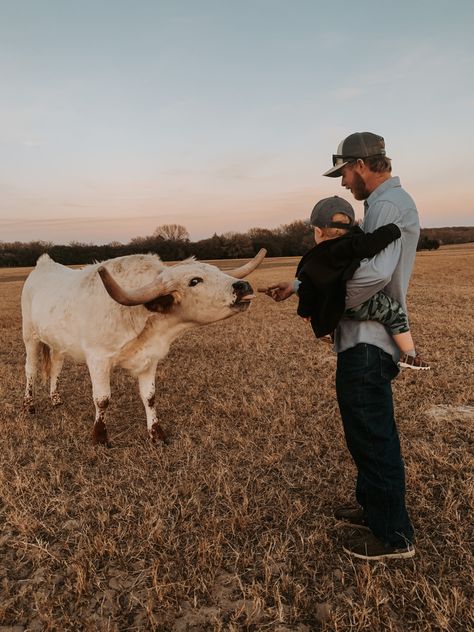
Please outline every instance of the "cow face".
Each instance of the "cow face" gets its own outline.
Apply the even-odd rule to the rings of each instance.
[[[128,306],[144,305],[149,311],[178,315],[181,322],[204,324],[224,319],[248,308],[250,302],[254,297],[250,284],[241,280],[260,265],[267,252],[262,248],[254,258],[245,264],[222,273],[217,267],[190,259],[170,267],[164,267],[161,262],[155,278],[145,284],[135,288],[123,287],[116,279],[108,268],[107,262],[96,269],[109,295],[120,304]],[[116,262],[111,262],[109,267],[113,268]]]
[[[170,293],[163,295],[146,304],[146,307],[152,311],[174,313],[184,322],[192,322],[198,324],[204,324],[219,321],[246,310],[254,296],[251,285],[246,281],[237,279],[226,274],[213,265],[192,261],[186,261],[164,270],[161,275],[164,285],[174,288]]]

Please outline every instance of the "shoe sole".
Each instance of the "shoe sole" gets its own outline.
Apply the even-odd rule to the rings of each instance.
[[[415,556],[415,549],[414,547],[408,550],[382,554],[377,556],[371,556],[357,553],[343,546],[343,550],[348,554],[359,559],[371,561],[378,561],[386,559],[407,559],[411,558]]]
[[[418,367],[411,365],[403,363],[400,363],[398,364],[399,368],[402,368],[414,370],[430,370],[431,367]]]

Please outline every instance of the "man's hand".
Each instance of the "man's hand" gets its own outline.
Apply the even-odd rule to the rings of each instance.
[[[278,302],[285,300],[291,296],[294,292],[294,282],[281,282],[279,283],[270,285],[266,288],[259,288],[258,291],[264,293],[269,296],[274,300]]]

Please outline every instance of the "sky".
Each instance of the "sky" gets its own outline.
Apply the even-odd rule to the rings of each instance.
[[[354,203],[359,218],[364,210],[340,184],[340,179],[321,177],[342,139],[354,131],[371,131],[384,136],[394,172],[417,203],[422,227],[474,225],[471,160],[474,143],[474,2],[470,0],[367,0],[331,2],[316,0],[100,0],[0,0],[0,241],[32,241],[107,243],[151,234],[159,224],[184,224],[193,240],[254,227],[273,228],[307,216],[318,199],[337,193]]]

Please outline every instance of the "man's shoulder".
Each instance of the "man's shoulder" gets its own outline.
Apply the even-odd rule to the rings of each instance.
[[[385,203],[392,204],[401,210],[405,210],[412,209],[416,210],[416,205],[412,197],[405,190],[401,189],[394,189],[388,191],[380,196],[373,204],[381,203]]]
[[[383,187],[379,194],[375,198],[371,205],[369,199],[369,206],[376,206],[380,204],[392,205],[401,211],[410,209],[414,209],[416,212],[416,204],[411,196],[401,185],[398,177],[392,177],[387,186]]]
[[[364,229],[372,231],[384,224],[391,223],[395,223],[403,230],[409,227],[416,228],[419,224],[418,212],[414,200],[401,186],[398,178],[393,178],[394,183],[393,186],[387,186],[376,196],[371,200],[369,197],[364,222]]]

